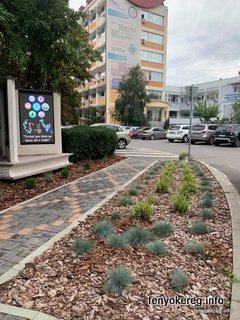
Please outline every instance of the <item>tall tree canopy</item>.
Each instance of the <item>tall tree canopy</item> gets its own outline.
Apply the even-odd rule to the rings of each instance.
[[[126,76],[125,74],[119,84],[119,96],[115,103],[115,112],[114,116],[116,120],[125,125],[133,126],[137,126],[146,125],[148,121],[144,113],[144,109],[147,101],[147,95],[145,90],[145,86],[146,82],[144,79],[143,74],[139,65],[131,68]]]
[[[66,121],[73,121],[75,117],[75,110],[81,106],[80,95],[75,89],[80,85],[83,80],[92,78],[87,70],[93,61],[101,60],[99,52],[93,50],[92,46],[88,44],[88,33],[78,24],[82,14],[69,8],[68,0],[1,0],[0,5],[0,77],[6,77],[11,76],[17,78],[17,83],[19,87],[39,89],[45,89],[60,92],[62,95],[62,119]]]
[[[204,122],[208,123],[211,118],[215,118],[218,116],[219,110],[219,105],[213,104],[215,105],[209,105],[208,106],[207,101],[203,101],[205,102],[197,102],[194,106],[194,110],[199,116],[199,117],[204,119]]]
[[[240,101],[238,100],[236,101],[235,101],[232,108],[232,112],[231,116],[232,120],[233,123],[240,124]]]

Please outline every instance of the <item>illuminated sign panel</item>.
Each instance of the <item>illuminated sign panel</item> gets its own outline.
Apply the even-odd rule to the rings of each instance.
[[[53,94],[48,92],[44,92],[19,90],[19,98],[20,132],[20,140],[22,145],[31,144],[55,144],[54,127],[53,99]]]
[[[162,5],[165,0],[127,0],[130,2],[139,7],[144,8],[154,8],[160,5]]]

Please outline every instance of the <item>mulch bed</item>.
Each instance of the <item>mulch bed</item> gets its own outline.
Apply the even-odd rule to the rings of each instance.
[[[86,160],[80,161],[68,167],[70,173],[68,178],[62,178],[60,173],[61,169],[53,172],[53,181],[47,182],[44,174],[37,175],[37,183],[36,187],[32,188],[26,188],[24,183],[26,178],[13,181],[0,180],[0,194],[1,198],[0,207],[0,211],[1,211],[15,205],[51,190],[70,182],[89,174],[104,168],[118,162],[125,158],[120,156],[115,155],[111,155],[103,159],[93,160]],[[84,164],[89,163],[91,167],[89,169],[85,169]]]
[[[200,190],[191,197],[191,206],[186,214],[180,214],[174,210],[172,203],[172,194],[178,190],[180,179],[180,173],[179,169],[174,175],[174,182],[170,193],[158,194],[155,190],[156,183],[161,175],[161,171],[150,180],[146,180],[144,176],[137,179],[132,186],[137,184],[143,186],[138,195],[132,197],[137,203],[151,194],[157,198],[154,204],[154,214],[150,222],[143,222],[130,218],[131,206],[119,206],[118,201],[128,190],[121,191],[101,208],[83,222],[67,236],[59,241],[50,249],[27,266],[17,277],[1,286],[0,302],[41,311],[61,319],[71,320],[90,319],[104,320],[108,319],[115,320],[157,320],[205,320],[210,319],[214,320],[229,319],[229,303],[231,296],[230,276],[232,268],[232,245],[230,212],[223,190],[207,168],[201,167],[211,182],[214,198],[214,208],[215,218],[206,221],[210,229],[210,233],[200,236],[192,235],[189,231],[190,224],[199,219],[197,214],[201,209],[202,192]],[[105,241],[94,234],[92,228],[99,219],[110,219],[113,211],[119,211],[122,219],[113,222],[116,232],[120,233],[131,227],[136,225],[144,227],[150,230],[156,221],[163,220],[173,223],[175,233],[163,240],[169,249],[167,256],[159,258],[146,251],[145,247],[135,246],[130,246],[124,249],[112,249],[108,248]],[[122,295],[117,297],[106,293],[104,289],[108,270],[117,266],[124,266],[131,270],[134,277],[134,282]],[[226,305],[206,305],[202,306],[186,305],[170,305],[166,306],[147,304],[150,296],[155,297],[188,297],[192,298],[223,297]],[[177,268],[184,270],[189,278],[189,285],[177,292],[170,286],[170,274]],[[73,241],[78,238],[85,238],[94,240],[95,245],[93,251],[81,257],[76,256],[72,249]],[[205,255],[193,255],[186,253],[184,246],[190,239],[205,242]]]

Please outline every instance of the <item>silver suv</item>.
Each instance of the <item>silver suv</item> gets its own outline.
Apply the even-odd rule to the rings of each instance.
[[[217,124],[196,124],[198,125],[193,125],[191,133],[191,143],[194,144],[201,141],[205,142],[208,144],[213,145],[214,141],[214,137],[213,135],[218,126]]]
[[[190,126],[188,125],[172,125],[167,132],[167,136],[166,136],[169,142],[174,142],[174,140],[180,140],[183,142],[187,143],[189,140],[189,132]]]
[[[109,128],[115,131],[117,135],[118,139],[117,148],[120,149],[124,149],[129,143],[130,145],[131,139],[128,133],[128,132],[123,126],[116,124],[101,123],[97,123],[90,126],[93,127],[100,126],[104,127]]]

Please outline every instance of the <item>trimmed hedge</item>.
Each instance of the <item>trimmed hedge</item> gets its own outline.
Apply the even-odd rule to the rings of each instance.
[[[71,128],[62,130],[62,148],[64,153],[74,153],[69,159],[72,163],[80,160],[89,159],[96,159],[101,158],[107,155],[113,154],[117,146],[117,141],[118,141],[116,133],[111,129],[103,127],[78,126]]]

